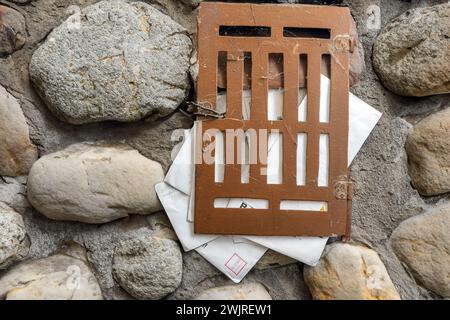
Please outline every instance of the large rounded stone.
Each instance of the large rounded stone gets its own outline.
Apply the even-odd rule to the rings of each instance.
[[[33,207],[50,219],[61,220],[79,221],[89,223],[104,223],[133,214],[147,214],[161,210],[162,208],[154,189],[155,184],[164,180],[164,173],[160,164],[143,156],[137,151],[125,145],[100,145],[84,143],[73,145],[61,151],[44,156],[33,165],[28,178],[28,198]]]
[[[420,194],[427,196],[436,195],[450,192],[450,107],[424,119],[414,126],[407,138],[406,143],[406,149],[408,156],[409,173],[413,184]]]
[[[443,297],[450,298],[450,204],[445,204],[424,214],[416,216],[402,222],[399,226],[393,233],[391,239],[392,246],[396,254],[407,266],[419,283]]]
[[[9,176],[18,176],[28,173],[33,163],[38,158],[38,153],[36,148],[31,142],[29,136],[29,129],[23,113],[18,101],[0,85],[0,175]]]
[[[273,300],[269,294],[264,286],[259,283],[247,283],[237,285],[225,286],[208,289],[199,294],[194,300]]]
[[[165,114],[175,109],[185,97],[189,88],[188,72],[192,44],[185,29],[170,18],[151,6],[142,2],[127,2],[118,0],[100,2],[82,9],[79,15],[73,15],[52,31],[45,42],[34,52],[30,65],[30,76],[38,92],[51,110],[62,120],[75,124],[112,120],[121,121],[134,121],[158,112]]]
[[[160,299],[173,292],[180,285],[182,276],[182,255],[177,243],[173,240],[155,237],[148,235],[122,241],[118,245],[115,250],[113,261],[113,273],[114,277],[122,288],[126,290],[129,294],[138,299]]]
[[[22,14],[15,10],[9,7],[0,4],[0,57],[4,57],[22,48],[25,43],[26,39],[26,28],[25,19]]]
[[[397,94],[408,96],[424,96],[450,92],[450,61],[449,57],[450,47],[450,2],[430,7],[413,9],[408,11],[391,21],[379,35],[374,45],[373,54],[373,62],[375,70],[386,87]]]
[[[305,266],[304,273],[304,278],[309,288],[314,299],[323,300],[396,300],[400,298],[390,278],[384,265],[375,251],[361,246],[341,243],[335,243],[326,247],[326,250],[319,263],[314,267]]]
[[[21,215],[0,201],[0,269],[6,268],[11,264],[16,261],[22,260],[28,253],[30,244],[27,235],[24,223]]]
[[[6,273],[0,280],[0,299],[17,300],[102,300],[102,294],[96,279],[84,261],[61,254],[58,254],[47,258],[24,262],[16,266]]]

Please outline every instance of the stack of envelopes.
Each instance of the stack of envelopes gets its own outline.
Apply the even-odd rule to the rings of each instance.
[[[240,282],[264,254],[268,248],[306,264],[313,266],[318,262],[329,238],[323,237],[262,236],[235,236],[194,234],[194,218],[195,167],[194,160],[195,140],[194,128],[185,131],[185,138],[182,146],[171,166],[164,181],[156,186],[156,191],[163,206],[185,251],[195,250],[207,260],[236,283]],[[349,117],[348,166],[350,164],[381,117],[381,113],[350,93],[349,98]],[[257,208],[263,204],[253,199],[221,199],[221,203],[216,204],[220,207],[237,208],[244,206],[252,208]],[[282,106],[283,91],[279,89],[270,89],[269,94],[269,113],[275,117]],[[280,141],[269,141],[268,149],[269,157],[275,157],[273,170],[268,166],[269,179],[278,180],[276,166],[280,164],[276,153],[271,152]],[[329,103],[330,80],[326,77],[321,76],[321,104]],[[299,105],[299,119],[306,107],[307,98],[305,92],[301,92],[302,99]],[[225,102],[227,98],[223,96],[218,98],[217,109],[226,109]],[[249,105],[249,100],[244,91],[244,118]],[[329,108],[320,108],[320,112],[324,112]],[[328,164],[322,164],[327,169]]]

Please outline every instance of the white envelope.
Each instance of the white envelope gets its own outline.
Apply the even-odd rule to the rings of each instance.
[[[241,237],[227,236],[221,236],[216,239],[205,244],[195,250],[234,282],[239,283],[264,254],[267,250],[267,248],[247,240]]]
[[[302,237],[280,236],[242,236],[245,238],[266,247],[278,252],[309,265],[313,266],[317,264],[321,256],[323,250],[329,237]],[[233,199],[226,202],[226,207],[231,208],[241,208],[243,203],[246,207],[255,208],[267,208],[267,203],[260,200],[251,199],[247,199]],[[308,210],[305,206],[302,210]]]
[[[155,189],[161,202],[178,237],[185,251],[190,251],[218,237],[214,235],[206,235],[194,234],[194,224],[187,221],[187,217],[189,202],[189,196],[166,183],[165,181],[156,185]]]
[[[162,203],[180,241],[185,251],[189,251],[194,249],[208,261],[220,270],[236,283],[240,282],[253,267],[265,252],[267,248],[247,240],[241,237],[194,234],[194,224],[187,221],[186,216],[190,197],[164,182],[156,185],[155,189]]]

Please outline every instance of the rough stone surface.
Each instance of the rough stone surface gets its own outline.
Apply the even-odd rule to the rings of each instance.
[[[361,246],[339,243],[335,243],[328,246],[318,265],[314,267],[305,266],[304,277],[314,299],[321,300],[397,300],[401,298],[395,288],[388,274],[384,265],[375,251]]]
[[[8,93],[4,87],[0,85],[0,175],[11,176],[16,176],[28,173],[33,163],[37,158],[38,154],[37,149],[30,141],[28,125],[18,101],[12,95]]]
[[[25,175],[20,177],[13,178],[11,177],[5,177],[2,179],[0,179],[0,202],[4,203],[19,213],[23,213],[29,205],[26,196],[26,179]]]
[[[21,263],[10,270],[0,278],[0,299],[5,298],[9,300],[102,300],[102,294],[96,279],[84,261],[66,255],[58,254],[42,259],[29,261]]]
[[[191,36],[191,38],[194,43],[196,42],[197,22],[197,10],[194,10],[195,5],[194,2],[198,0],[193,0],[191,4],[189,0],[185,1],[175,0],[144,0],[160,11],[169,16],[185,28]]]
[[[266,288],[273,300],[307,300],[311,298],[309,291],[304,282],[302,275],[302,270],[300,265],[296,263],[280,267],[266,268],[262,270],[253,269],[247,274],[242,283],[260,283]],[[205,260],[195,251],[191,251],[183,254],[183,272],[182,283],[174,293],[168,299],[192,299],[198,296],[205,290],[218,287],[234,285],[233,282]]]
[[[148,214],[162,209],[154,188],[155,184],[161,182],[164,178],[164,172],[159,163],[146,158],[133,149],[125,145],[98,145],[85,143],[73,145],[61,151],[45,156],[38,160],[32,168],[28,180],[28,198],[33,207],[51,219],[60,220],[77,221],[89,223],[104,223],[133,214]]]
[[[413,184],[422,195],[428,196],[442,194],[450,191],[450,107],[444,110],[433,114],[416,124],[406,140],[406,148],[408,156],[409,171]]]
[[[196,7],[203,1],[201,0],[182,0],[180,1],[191,6],[192,7]]]
[[[373,63],[376,71],[386,87],[398,94],[408,96],[424,96],[450,92],[450,62],[448,53],[450,52],[450,3],[440,5],[410,10],[391,21],[384,29],[374,44],[373,57]]]
[[[30,76],[37,90],[50,109],[61,119],[70,123],[79,124],[109,120],[124,121],[132,121],[144,118],[156,113],[164,115],[174,110],[185,98],[189,88],[188,74],[190,53],[192,44],[183,27],[151,6],[141,2],[127,2],[120,0],[100,2],[85,8],[78,14],[73,15],[60,26],[54,29],[45,42],[34,52],[30,65]]]
[[[4,57],[22,48],[26,41],[26,26],[25,19],[23,15],[17,11],[9,7],[0,4],[0,58]]]
[[[153,237],[145,235],[137,238],[122,241],[115,249],[112,268],[114,277],[118,282],[129,294],[138,299],[160,299],[173,292],[181,284],[182,270],[182,255],[177,243],[172,240],[164,238]]]
[[[21,215],[0,201],[0,269],[5,269],[14,262],[21,260],[28,254],[30,244],[26,232],[25,226]]]
[[[383,113],[383,117],[350,167],[356,190],[353,205],[352,237],[377,251],[384,263],[392,280],[403,299],[428,299],[439,298],[436,294],[419,285],[405,268],[394,253],[388,240],[393,230],[404,220],[421,213],[428,203],[433,204],[445,196],[421,199],[417,191],[412,188],[408,174],[405,147],[405,139],[410,128],[408,122],[414,123],[428,115],[449,106],[449,95],[435,95],[424,98],[406,98],[393,94],[380,84],[379,79],[373,71],[371,55],[373,44],[380,30],[368,27],[370,6],[377,5],[381,10],[381,27],[407,10],[422,6],[429,6],[447,2],[447,0],[395,1],[368,0],[346,0],[357,23],[358,34],[365,52],[366,70],[361,79],[350,91]],[[29,62],[34,51],[45,39],[50,32],[66,20],[74,12],[67,7],[74,5],[84,8],[97,0],[40,0],[19,6],[27,24],[28,34],[26,45],[0,62],[0,84],[19,100],[30,127],[30,136],[42,155],[58,151],[72,144],[87,141],[126,142],[145,156],[161,163],[166,171],[171,161],[170,155],[173,147],[178,141],[172,141],[172,131],[178,128],[189,128],[193,123],[178,112],[169,118],[155,122],[140,121],[127,123],[105,122],[83,125],[71,125],[56,119],[37,95],[29,80]],[[157,233],[160,226],[171,227],[164,212],[145,216],[135,215],[102,225],[96,225],[50,220],[30,207],[24,194],[26,178],[22,177],[13,178],[5,177],[5,182],[0,179],[0,200],[22,214],[31,242],[29,258],[41,258],[50,255],[64,242],[74,240],[86,247],[88,258],[106,299],[128,299],[132,298],[112,279],[111,264],[115,245],[122,240],[135,236],[143,230]],[[303,280],[301,264],[293,264],[261,270],[253,269],[243,281],[263,283],[273,299],[311,299],[310,293]],[[173,294],[169,295],[169,299],[192,299],[207,288],[234,284],[195,252],[183,253],[183,276],[182,283]],[[176,10],[169,12],[167,8],[166,13],[187,28],[181,21],[191,21],[195,31],[195,12]],[[152,0],[151,3],[161,2],[179,4],[180,0]]]
[[[194,300],[272,300],[272,298],[264,287],[264,286],[259,283],[246,283],[242,284],[229,286],[218,287],[205,290],[199,295]]]
[[[413,217],[401,223],[399,227],[393,232],[391,239],[393,249],[397,255],[407,266],[419,283],[443,297],[450,298],[450,223],[450,204],[446,203],[424,214]]]

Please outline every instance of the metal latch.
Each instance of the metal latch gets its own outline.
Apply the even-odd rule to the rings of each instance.
[[[334,187],[334,194],[336,198],[336,199],[343,200],[352,200],[354,191],[353,185],[353,181],[352,181],[346,176],[340,176],[336,182],[335,180]]]
[[[223,113],[219,112],[212,108],[210,104],[208,103],[194,102],[190,101],[188,102],[187,103],[187,107],[186,111],[190,114],[192,115],[204,117],[209,118],[221,119],[225,117],[225,113]]]
[[[354,36],[346,35],[337,35],[333,40],[333,48],[338,51],[347,51],[351,53],[353,53],[356,45],[356,40]]]

